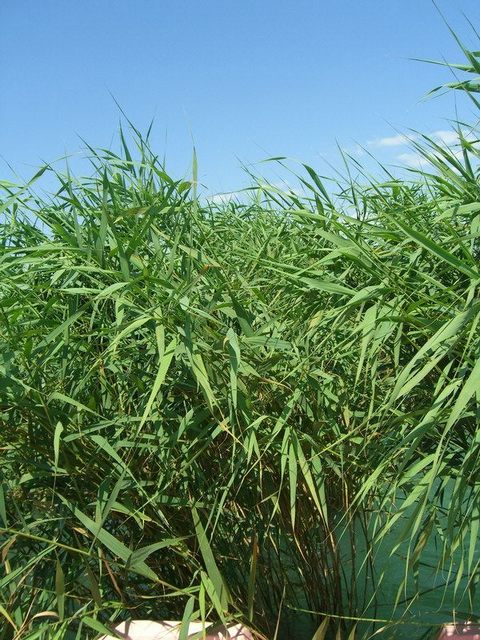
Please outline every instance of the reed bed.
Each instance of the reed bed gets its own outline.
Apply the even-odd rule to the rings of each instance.
[[[457,123],[459,144],[453,149],[426,137],[415,145],[430,165],[406,178],[368,179],[351,159],[349,177],[329,185],[306,164],[297,175],[300,192],[283,191],[258,179],[238,200],[216,204],[199,195],[195,156],[190,180],[174,180],[137,128],[120,134],[121,152],[89,148],[92,171],[87,179],[45,165],[26,186],[3,182],[0,206],[0,549],[0,640],[92,639],[126,618],[238,620],[269,638],[292,637],[298,617],[304,621],[304,637],[360,638],[378,632],[388,638],[400,620],[399,603],[421,600],[418,582],[425,546],[436,540],[438,571],[444,571],[455,595],[443,607],[479,617],[476,589],[480,567],[476,547],[479,527],[480,385],[480,185],[476,126]],[[393,563],[401,563],[404,575],[387,619],[376,615],[376,595]],[[454,83],[478,107],[480,53],[465,50],[466,62],[458,68],[475,79]],[[34,187],[43,172],[54,174],[57,187],[44,197]]]

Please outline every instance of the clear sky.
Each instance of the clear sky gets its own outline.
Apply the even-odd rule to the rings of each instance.
[[[114,146],[120,113],[110,94],[114,95],[134,123],[143,130],[154,116],[153,145],[167,160],[167,167],[178,178],[189,172],[193,137],[198,152],[200,177],[213,191],[230,191],[245,183],[240,163],[254,163],[271,155],[284,155],[311,163],[325,173],[325,160],[336,163],[336,144],[355,152],[357,143],[365,146],[383,160],[394,162],[401,156],[408,161],[406,146],[382,141],[410,127],[429,133],[449,129],[447,118],[455,116],[453,95],[425,102],[421,99],[429,89],[451,79],[446,69],[409,60],[414,57],[459,60],[462,56],[431,0],[0,0],[0,155],[26,178],[40,162],[81,150],[81,136],[94,146]],[[467,44],[479,48],[462,13],[480,28],[480,2],[476,0],[438,0],[439,7]],[[0,177],[7,177],[8,167],[0,162]]]

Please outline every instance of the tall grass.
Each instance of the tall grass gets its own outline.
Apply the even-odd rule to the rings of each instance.
[[[397,601],[417,599],[423,549],[432,538],[438,543],[438,569],[446,570],[457,591],[445,608],[474,616],[479,562],[476,552],[479,519],[480,391],[479,272],[480,188],[474,127],[459,126],[459,147],[452,150],[426,138],[418,148],[432,166],[412,179],[346,180],[328,191],[315,171],[306,165],[301,174],[302,196],[258,182],[243,201],[217,205],[198,197],[195,157],[192,180],[173,180],[150,147],[149,139],[132,127],[133,151],[120,133],[121,154],[91,148],[92,176],[84,180],[45,166],[30,184],[20,188],[3,183],[0,270],[0,450],[0,547],[0,639],[93,638],[125,617],[242,619],[270,638],[292,634],[298,611],[309,612],[304,633],[353,638],[400,620],[393,606],[388,619],[361,626],[356,623],[376,618],[374,598],[393,562],[406,562]],[[54,172],[59,188],[42,199],[33,182],[44,171]],[[468,50],[463,70],[479,74],[480,54]],[[456,88],[477,90],[478,79]]]

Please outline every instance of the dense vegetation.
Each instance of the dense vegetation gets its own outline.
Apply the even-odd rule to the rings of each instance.
[[[424,545],[436,539],[438,568],[446,569],[455,599],[443,606],[480,616],[474,600],[479,567],[475,546],[479,527],[480,439],[480,269],[480,184],[475,128],[458,125],[459,144],[451,149],[426,138],[417,148],[431,163],[411,181],[388,175],[383,182],[351,178],[327,189],[315,171],[306,165],[299,177],[303,195],[258,182],[239,200],[217,205],[197,196],[196,160],[192,180],[173,181],[139,132],[131,129],[137,150],[130,152],[121,133],[122,153],[90,149],[94,172],[88,180],[57,173],[58,189],[47,198],[39,196],[34,179],[22,189],[2,182],[0,277],[0,549],[0,639],[94,638],[114,621],[129,617],[242,619],[267,636],[288,635],[298,610],[306,610],[317,640],[330,633],[352,638],[389,623],[356,626],[357,619],[375,618],[374,597],[385,569],[379,559],[405,563],[397,598],[416,599]],[[464,71],[480,74],[480,54],[468,52]],[[455,85],[474,100],[478,79]]]

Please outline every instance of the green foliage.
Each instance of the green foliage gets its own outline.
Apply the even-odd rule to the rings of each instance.
[[[405,581],[398,593],[416,598],[415,578],[428,539],[439,542],[438,567],[449,569],[459,599],[472,613],[479,567],[475,549],[479,520],[480,304],[480,184],[472,135],[459,137],[460,154],[427,139],[420,148],[436,170],[422,172],[415,180],[339,184],[334,196],[314,170],[305,166],[302,196],[258,184],[247,201],[216,205],[197,197],[196,158],[192,181],[173,181],[139,132],[132,129],[138,152],[131,153],[121,132],[122,154],[91,149],[94,172],[88,180],[57,173],[58,191],[43,200],[30,184],[20,188],[5,183],[0,234],[0,451],[0,545],[0,639],[92,638],[124,617],[245,619],[269,637],[286,628],[294,610],[308,610],[317,639],[332,631],[353,639],[356,619],[372,618],[370,601],[384,576],[375,549],[388,557],[405,548]],[[462,562],[452,561],[460,549]]]

